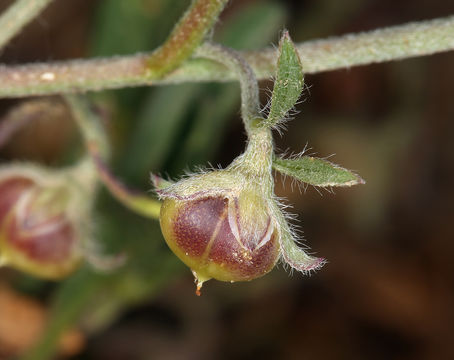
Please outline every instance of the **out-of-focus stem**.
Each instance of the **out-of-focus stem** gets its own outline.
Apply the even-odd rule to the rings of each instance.
[[[110,158],[110,146],[99,116],[95,114],[88,101],[83,96],[68,95],[64,97],[66,102],[69,106],[75,121],[84,139],[86,146],[90,153],[95,153],[106,162]]]
[[[0,97],[15,97],[73,92],[78,92],[135,86],[204,81],[231,81],[237,78],[235,72],[216,62],[205,59],[190,59],[168,73],[154,77],[153,72],[145,76],[151,54],[138,54],[118,57],[11,66],[0,65]],[[454,16],[432,20],[417,22],[361,33],[301,43],[297,47],[305,74],[315,73],[336,69],[432,54],[454,49]],[[269,48],[259,51],[241,53],[243,57],[249,63],[258,79],[270,78],[275,72],[275,67],[278,54],[276,49]]]
[[[138,214],[153,219],[159,219],[161,204],[161,202],[142,193],[128,188],[126,186],[116,179],[104,162],[98,157],[96,153],[92,151],[92,158],[96,166],[99,178],[108,189],[113,196],[126,207]]]
[[[52,0],[17,0],[0,16],[0,49],[10,41],[15,35],[19,33],[21,29],[37,16]]]
[[[114,197],[126,207],[139,214],[149,218],[158,219],[159,217],[161,203],[153,198],[136,191],[129,189],[118,180],[115,177],[110,171],[106,164],[110,153],[108,141],[106,135],[102,126],[100,117],[94,113],[89,104],[83,97],[75,95],[66,95],[65,99],[71,109],[74,118],[81,132],[85,142],[87,151],[91,157],[96,169],[98,177]]]
[[[66,109],[62,103],[52,98],[38,98],[29,100],[22,101],[5,114],[0,120],[0,148],[6,145],[16,133],[33,121],[45,117],[49,118],[63,114]]]

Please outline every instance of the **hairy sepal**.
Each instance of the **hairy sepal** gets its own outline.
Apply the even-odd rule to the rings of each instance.
[[[283,208],[287,207],[275,197],[274,205],[271,210],[274,218],[279,229],[279,240],[281,260],[286,264],[289,265],[292,270],[296,270],[306,275],[310,274],[310,272],[320,269],[326,262],[325,258],[311,256],[305,251],[306,249],[299,245],[298,237],[295,229],[288,222],[295,219],[294,215],[286,212]]]

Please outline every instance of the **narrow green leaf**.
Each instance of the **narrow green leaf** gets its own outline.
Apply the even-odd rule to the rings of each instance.
[[[304,81],[302,65],[299,56],[295,47],[286,30],[281,39],[279,47],[279,57],[277,67],[277,72],[272,95],[270,112],[264,123],[269,127],[277,125],[284,120],[289,111],[292,109],[300,96],[303,86]]]
[[[302,156],[302,157],[291,159],[284,159],[277,157],[274,158],[273,163],[273,168],[281,173],[292,177],[300,181],[314,186],[325,187],[342,186],[347,187],[359,184],[364,184],[365,182],[362,178],[350,171],[326,160],[309,156]]]

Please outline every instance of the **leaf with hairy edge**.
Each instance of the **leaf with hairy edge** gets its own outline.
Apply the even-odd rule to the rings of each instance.
[[[273,160],[273,168],[282,174],[290,176],[300,181],[314,186],[325,187],[342,186],[347,187],[359,184],[365,184],[365,182],[362,178],[350,171],[326,160],[309,156],[303,156],[292,159],[283,159],[276,156]]]
[[[270,111],[267,118],[264,122],[268,127],[278,125],[285,118],[287,114],[294,106],[300,96],[303,86],[304,81],[302,65],[299,56],[295,47],[286,30],[281,39],[279,47],[279,57],[277,67],[277,72],[272,95]]]

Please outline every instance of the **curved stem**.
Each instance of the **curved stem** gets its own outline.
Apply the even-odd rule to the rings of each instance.
[[[82,134],[84,140],[89,153],[94,153],[105,161],[109,159],[110,155],[110,148],[108,140],[102,125],[99,116],[95,114],[89,103],[85,98],[81,96],[68,95],[64,97],[67,104],[68,104],[73,115],[73,118]]]
[[[271,130],[267,127],[259,126],[263,119],[260,112],[259,90],[257,80],[252,69],[239,52],[217,44],[206,43],[198,48],[195,55],[213,60],[223,64],[235,73],[239,81],[241,89],[241,113],[248,137],[248,144],[246,150],[241,156],[237,157],[229,167],[231,169],[236,168],[251,174],[262,179],[262,181],[272,187],[271,171],[273,151],[273,143]]]
[[[0,49],[10,41],[17,33],[43,10],[52,0],[18,0],[9,7],[0,17]]]
[[[248,144],[246,150],[241,156],[237,157],[229,167],[231,169],[235,168],[252,174],[259,177],[266,183],[272,186],[272,179],[266,182],[266,179],[271,178],[271,171],[273,151],[273,143],[271,129],[268,127],[259,126],[262,120],[260,112],[259,90],[257,80],[252,69],[238,51],[219,45],[210,43],[206,43],[199,47],[196,52],[196,56],[207,58],[223,64],[235,73],[239,81],[241,89],[241,111],[248,137]]]
[[[126,207],[143,216],[155,219],[159,218],[160,209],[161,203],[154,199],[139,192],[131,190],[115,178],[106,165],[106,161],[110,154],[108,141],[101,124],[101,120],[93,111],[86,100],[80,96],[74,96],[66,95],[65,99],[70,107],[74,118],[83,136],[87,150],[95,167],[98,177],[114,197]]]
[[[198,48],[195,54],[196,56],[206,58],[221,63],[231,70],[235,72],[239,81],[241,89],[241,114],[249,137],[250,137],[253,123],[256,119],[261,117],[260,112],[259,91],[257,81],[253,71],[249,65],[237,51],[217,44],[209,43],[205,43]]]
[[[142,216],[154,219],[159,219],[161,204],[161,202],[146,195],[138,191],[130,189],[115,178],[106,165],[95,152],[91,151],[92,158],[96,166],[99,178],[113,196],[126,207]]]
[[[58,116],[58,114],[64,114],[66,108],[64,104],[52,98],[36,98],[38,99],[33,99],[22,101],[6,113],[0,120],[0,148],[6,145],[16,133],[26,126],[31,122],[43,117],[49,117]]]
[[[52,63],[30,64],[10,66],[0,65],[0,97],[15,97],[118,88],[133,86],[153,85],[201,81],[231,81],[237,78],[235,72],[213,61],[200,59],[190,59],[162,77],[146,76],[148,63],[151,54],[137,54],[127,56],[98,59],[76,60]],[[311,74],[325,71],[437,53],[454,49],[454,16],[432,20],[417,22],[361,33],[301,43],[297,45],[305,74]],[[264,49],[260,51],[246,52],[240,53],[252,68],[258,79],[270,78],[275,72],[275,67],[278,54],[276,49]]]

